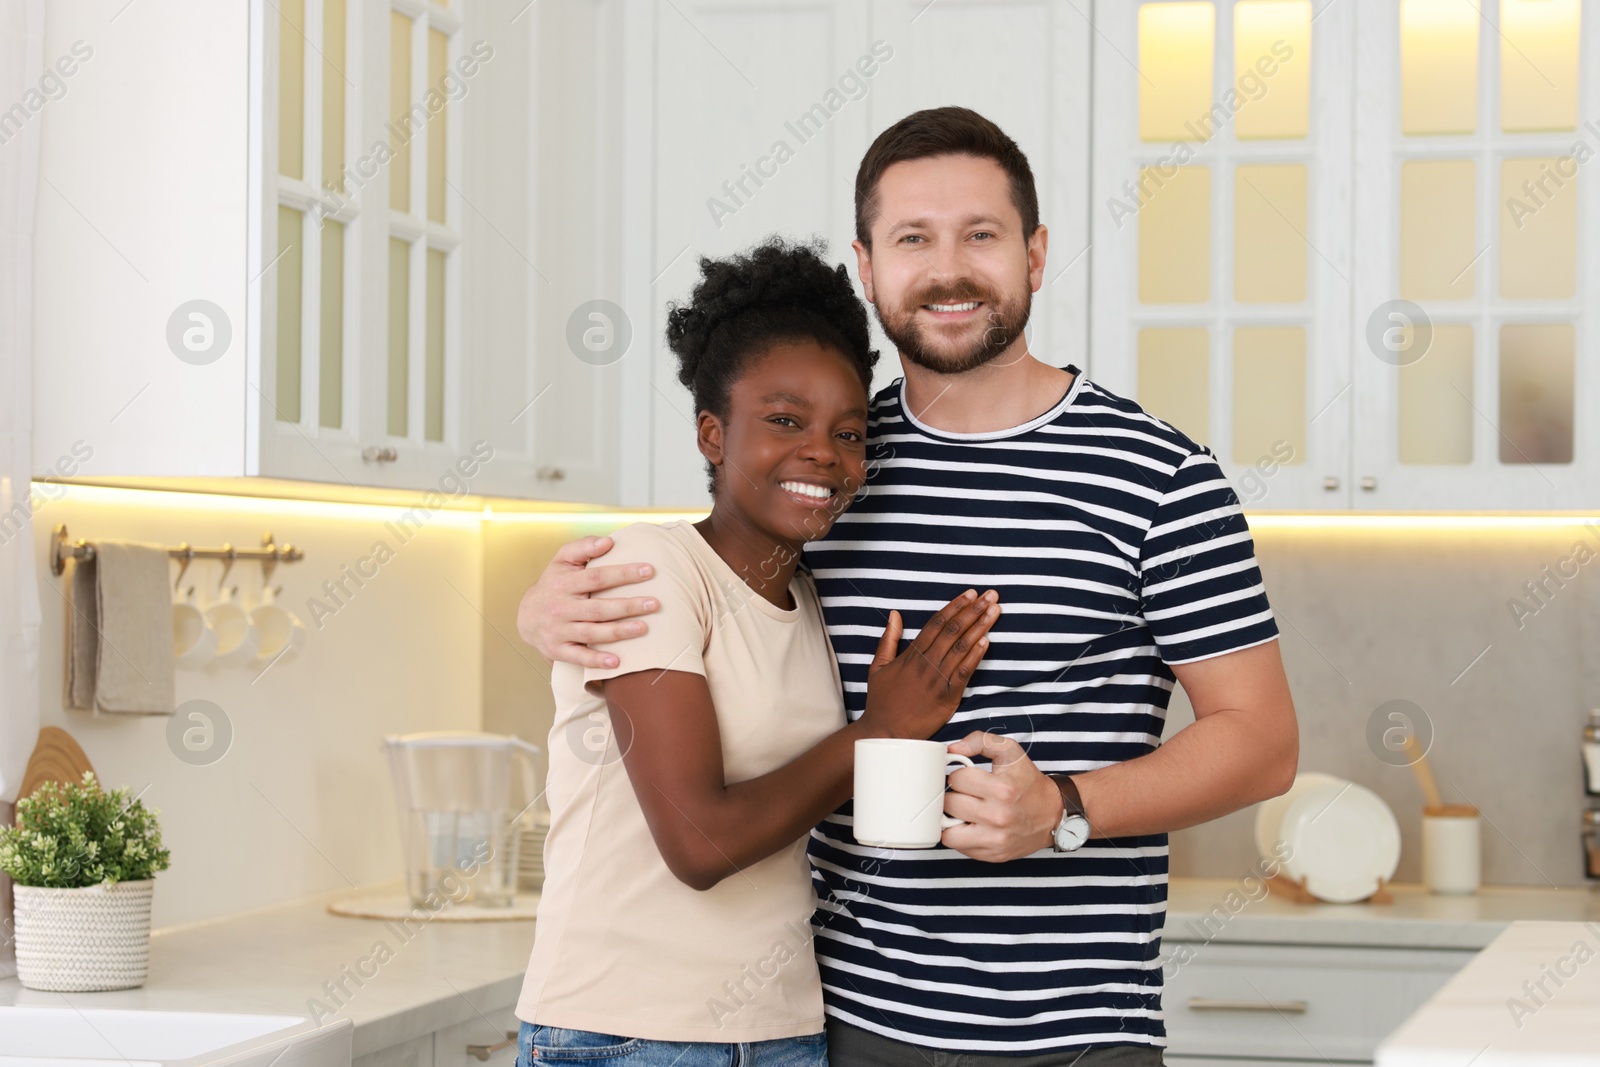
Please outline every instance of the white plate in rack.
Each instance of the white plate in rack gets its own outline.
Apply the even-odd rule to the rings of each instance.
[[[1363,900],[1393,878],[1400,857],[1400,829],[1392,810],[1373,791],[1354,783],[1337,781],[1317,784],[1299,792],[1284,814],[1280,835],[1291,851],[1283,866],[1290,878],[1303,879],[1307,890],[1318,899],[1339,904]]]
[[[1260,859],[1276,862],[1278,858],[1278,845],[1282,838],[1283,817],[1293,802],[1311,788],[1331,783],[1344,784],[1345,780],[1331,775],[1319,772],[1304,772],[1297,775],[1289,791],[1263,802],[1258,806],[1255,824],[1255,841]]]

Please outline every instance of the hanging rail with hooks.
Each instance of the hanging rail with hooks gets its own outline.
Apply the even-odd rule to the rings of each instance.
[[[264,582],[269,582],[274,568],[280,563],[298,562],[304,558],[303,550],[288,543],[277,545],[270,531],[263,534],[260,548],[237,548],[230,543],[225,543],[219,548],[196,548],[185,542],[167,549],[169,556],[182,561],[179,580],[191,561],[197,559],[218,559],[227,561],[224,573],[238,560],[257,560],[263,565]],[[66,524],[59,524],[53,529],[50,563],[52,573],[58,576],[63,575],[67,559],[86,560],[94,558],[95,545],[81,538],[74,542],[69,542]]]

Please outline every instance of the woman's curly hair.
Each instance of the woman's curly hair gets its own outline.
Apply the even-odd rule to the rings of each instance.
[[[811,340],[842,353],[856,369],[867,390],[878,355],[870,346],[867,310],[854,291],[844,264],[829,268],[822,243],[792,243],[775,236],[746,251],[723,259],[700,258],[701,278],[687,303],[669,303],[666,338],[679,363],[678,380],[692,392],[696,412],[707,411],[726,421],[731,388],[751,361],[776,343]]]

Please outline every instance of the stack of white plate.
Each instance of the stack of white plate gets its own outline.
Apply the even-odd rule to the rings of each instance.
[[[544,879],[543,856],[544,844],[548,829],[548,813],[532,813],[523,820],[520,836],[518,863],[518,890],[536,892],[540,890]]]
[[[1347,780],[1320,773],[1298,774],[1289,792],[1264,802],[1258,810],[1255,827],[1256,844],[1262,859],[1277,862],[1289,878],[1304,881],[1307,891],[1320,900],[1342,903],[1364,900],[1393,878],[1400,855],[1400,829],[1392,810],[1372,791]]]

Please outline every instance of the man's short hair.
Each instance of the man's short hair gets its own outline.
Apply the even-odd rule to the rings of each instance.
[[[883,172],[895,163],[944,155],[957,154],[995,160],[1008,175],[1013,203],[1022,218],[1024,240],[1030,238],[1039,225],[1038,200],[1033,176],[1026,157],[1014,140],[992,122],[969,108],[952,106],[916,111],[882,131],[865,154],[857,173],[855,189],[855,222],[857,239],[870,250],[870,228],[878,214],[877,188]]]

